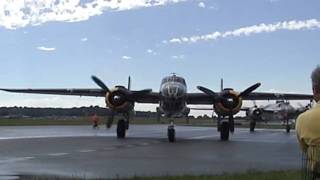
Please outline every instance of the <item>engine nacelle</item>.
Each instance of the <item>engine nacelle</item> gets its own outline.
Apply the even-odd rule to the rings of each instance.
[[[263,112],[262,109],[255,107],[252,108],[248,110],[250,111],[247,111],[247,116],[248,116],[253,120],[257,121],[261,121],[262,120],[262,116]]]
[[[128,99],[128,96],[129,92],[125,87],[121,86],[117,86],[109,91],[106,95],[105,100],[107,107],[111,108],[113,111],[120,112],[127,112],[133,109],[134,103]]]
[[[219,101],[216,103],[214,105],[215,112],[220,116],[226,116],[233,115],[237,114],[240,110],[242,106],[242,99],[237,92],[233,91],[233,89],[225,89],[222,93]]]

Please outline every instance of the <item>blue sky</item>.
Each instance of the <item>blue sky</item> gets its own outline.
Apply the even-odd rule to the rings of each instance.
[[[99,11],[93,8],[83,11],[79,17],[76,13],[63,13],[56,17],[45,16],[46,11],[32,14],[15,7],[8,8],[8,3],[0,4],[0,37],[1,41],[0,68],[1,87],[10,88],[96,88],[95,84],[91,81],[90,76],[94,74],[102,79],[110,86],[127,83],[127,77],[131,75],[134,89],[151,88],[157,92],[162,77],[173,72],[186,78],[189,92],[197,92],[196,86],[201,85],[218,90],[221,76],[225,79],[225,86],[233,87],[237,90],[241,90],[256,82],[261,82],[263,86],[257,91],[273,91],[307,93],[311,93],[310,74],[313,68],[320,63],[320,1],[314,0],[305,1],[301,0],[209,0],[205,1],[193,0],[152,0],[148,6],[146,0],[128,1],[123,0],[122,4],[104,5],[98,5]],[[104,106],[104,100],[100,98],[59,97],[53,96],[12,94],[0,92],[1,106],[23,105],[38,106],[61,106],[65,107],[87,105],[99,105]],[[223,33],[240,29],[250,31],[247,35],[241,34],[193,42],[171,43],[169,40],[204,36],[216,32]],[[259,31],[262,22],[270,28],[278,23],[284,23],[295,20],[295,30],[282,24],[284,28],[272,31],[268,30]],[[77,0],[73,0],[74,4],[69,4],[68,8],[74,8],[97,0],[86,0],[77,5]],[[41,8],[40,4],[19,4],[26,7]],[[314,25],[310,27],[307,20],[313,20]],[[45,10],[49,11],[56,7],[52,5]],[[298,27],[299,22],[307,23],[302,27]],[[23,19],[18,11],[24,13]],[[52,0],[41,0],[46,3]],[[146,106],[138,106],[139,110]],[[159,1],[162,5],[158,6]]]

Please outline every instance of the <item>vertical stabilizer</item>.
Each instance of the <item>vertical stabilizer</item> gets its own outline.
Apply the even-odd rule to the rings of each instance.
[[[221,86],[221,91],[225,90],[224,89],[223,78],[221,78],[221,84],[220,82]]]
[[[132,89],[131,88],[131,77],[129,75],[128,80],[128,90]]]

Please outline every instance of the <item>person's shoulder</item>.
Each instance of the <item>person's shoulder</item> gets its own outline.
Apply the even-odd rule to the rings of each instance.
[[[305,112],[300,114],[297,119],[298,120],[308,119],[308,118],[316,116],[317,117],[320,113],[320,107],[313,107],[315,108],[311,108],[310,110],[305,111]]]
[[[311,112],[310,111],[309,109],[308,111],[306,111],[300,114],[299,115],[297,119],[303,119],[307,116],[309,116],[307,115]]]

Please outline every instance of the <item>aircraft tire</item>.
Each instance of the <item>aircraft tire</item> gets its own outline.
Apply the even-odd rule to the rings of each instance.
[[[251,122],[250,123],[250,132],[254,132],[256,124],[256,123],[257,122],[253,121]]]
[[[289,133],[290,133],[291,128],[289,124],[287,125],[286,126],[286,132]]]
[[[127,121],[129,120],[125,121],[125,129],[128,130],[129,128],[129,121]]]
[[[117,138],[121,139],[125,138],[126,132],[126,123],[124,119],[120,119],[118,122],[117,127]]]
[[[229,140],[229,136],[230,126],[228,122],[222,122],[220,132],[220,137],[221,141],[227,141]]]
[[[168,141],[172,143],[173,142],[175,142],[175,129],[170,127],[168,127]]]

